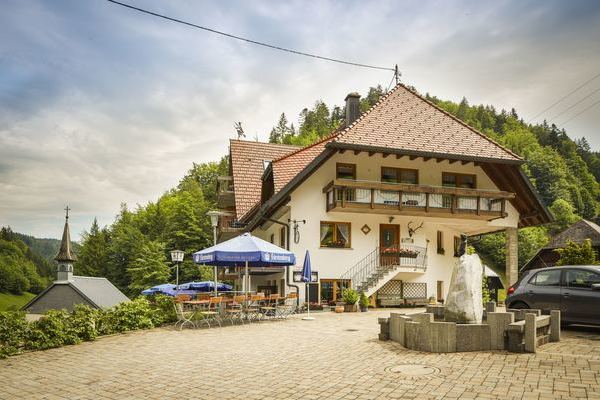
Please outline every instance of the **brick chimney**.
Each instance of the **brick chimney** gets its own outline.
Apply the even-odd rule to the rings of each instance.
[[[350,126],[360,115],[360,96],[357,92],[352,92],[347,95],[345,99],[346,104],[345,108],[346,114],[346,126]]]

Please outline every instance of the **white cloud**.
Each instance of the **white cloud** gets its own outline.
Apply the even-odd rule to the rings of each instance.
[[[61,232],[62,209],[67,202],[73,209],[73,232],[82,232],[97,215],[101,224],[111,223],[122,201],[132,205],[149,202],[176,184],[193,162],[216,160],[227,151],[227,139],[234,136],[233,121],[242,121],[249,136],[264,139],[282,111],[294,122],[299,111],[320,98],[330,104],[341,104],[346,93],[389,82],[392,74],[327,63],[261,48],[163,21],[103,2],[12,2],[6,3],[0,19],[0,46],[0,223],[29,234],[58,237]],[[457,100],[465,96],[473,103],[488,103],[500,108],[515,108],[527,119],[595,73],[600,62],[596,38],[600,36],[599,6],[582,2],[509,2],[501,3],[443,2],[204,2],[172,3],[135,1],[140,6],[233,33],[323,55],[387,66],[400,65],[404,81],[437,96]],[[600,146],[598,109],[588,112],[567,126],[572,136],[587,136],[597,150]]]

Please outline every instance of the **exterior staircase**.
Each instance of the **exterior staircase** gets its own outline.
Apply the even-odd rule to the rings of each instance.
[[[371,252],[343,274],[340,278],[346,280],[350,281],[351,287],[360,292],[364,292],[368,297],[372,295],[395,276],[401,272],[425,273],[427,266],[427,248],[419,246],[404,244],[396,247],[383,248],[378,246]]]

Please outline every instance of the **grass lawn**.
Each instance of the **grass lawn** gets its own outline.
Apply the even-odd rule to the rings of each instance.
[[[31,300],[35,295],[31,293],[26,292],[20,295],[16,295],[8,293],[0,293],[0,311],[10,311],[17,310]]]

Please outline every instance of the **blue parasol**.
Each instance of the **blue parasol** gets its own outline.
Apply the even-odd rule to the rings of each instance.
[[[308,250],[306,250],[302,271],[302,281],[305,282],[307,290],[306,289],[307,303],[307,309],[308,313],[307,317],[304,317],[303,320],[313,320],[314,318],[310,316],[310,290],[308,286],[310,284],[312,275],[311,266],[310,256]]]
[[[295,264],[295,255],[291,252],[266,241],[251,235],[250,233],[245,233],[241,235],[203,250],[197,252],[193,254],[194,263],[224,267],[228,267],[245,266],[245,278],[244,283],[245,291],[248,292],[248,267],[286,266]]]

